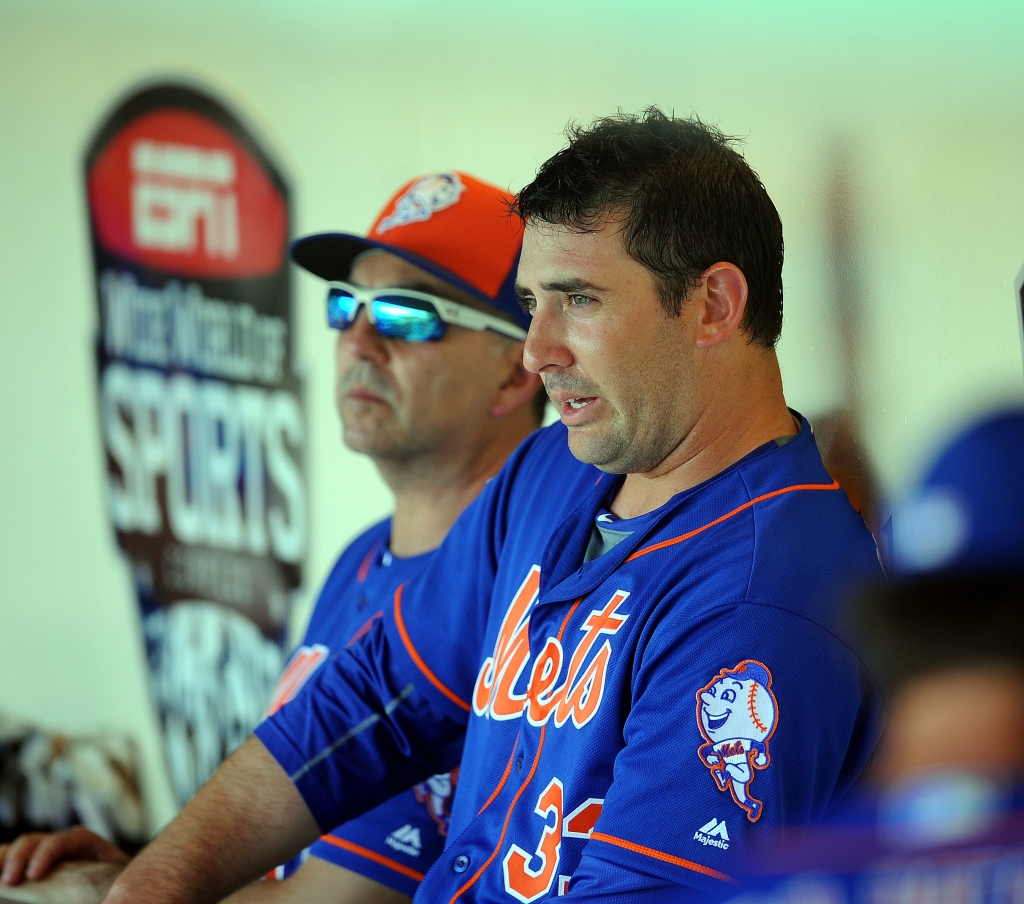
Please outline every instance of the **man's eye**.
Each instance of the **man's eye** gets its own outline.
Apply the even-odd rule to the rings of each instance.
[[[585,306],[591,304],[594,300],[592,297],[581,294],[570,294],[568,297],[568,301],[571,306],[578,307]]]
[[[531,316],[533,315],[536,307],[536,299],[533,297],[525,297],[519,296],[519,304],[523,311]]]

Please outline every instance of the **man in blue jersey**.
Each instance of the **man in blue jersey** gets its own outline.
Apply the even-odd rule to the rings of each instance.
[[[546,400],[538,377],[522,368],[522,341],[528,321],[512,290],[523,230],[507,216],[511,195],[466,173],[448,172],[422,177],[403,186],[385,205],[366,238],[344,234],[314,235],[298,240],[291,249],[295,262],[329,282],[328,320],[338,330],[336,400],[346,447],[369,456],[394,495],[395,514],[364,532],[342,553],[323,586],[303,641],[289,662],[268,712],[274,713],[291,701],[326,660],[360,640],[390,604],[396,588],[422,569],[457,517],[522,440],[541,423]],[[358,818],[325,834],[309,848],[309,854],[276,869],[280,882],[257,882],[232,897],[232,902],[398,902],[409,899],[444,845],[457,774],[448,772],[431,777]],[[33,854],[30,877],[40,880],[53,862],[73,857],[125,862],[124,854],[82,828],[50,836],[24,836],[9,853],[0,848],[4,881],[19,882]]]
[[[390,609],[358,642],[317,671],[304,694],[265,721],[174,822],[122,875],[107,900],[213,901],[338,823],[462,760],[447,845],[416,894],[421,901],[529,902],[560,894],[577,901],[677,901],[696,898],[730,881],[773,823],[818,820],[846,794],[868,761],[878,731],[880,696],[844,637],[835,594],[848,581],[879,576],[873,540],[823,466],[806,421],[786,408],[775,350],[782,319],[782,231],[777,212],[756,175],[716,129],[651,110],[639,117],[620,115],[571,132],[568,147],[545,163],[514,207],[526,226],[516,290],[532,318],[523,361],[542,378],[562,422],[527,439],[461,517],[424,571],[397,589]]]

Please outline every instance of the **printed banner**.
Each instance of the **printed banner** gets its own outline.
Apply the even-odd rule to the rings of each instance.
[[[129,96],[102,124],[87,153],[85,172],[99,315],[97,354],[101,426],[106,455],[109,511],[118,542],[129,563],[140,607],[153,691],[162,724],[167,758],[178,799],[183,804],[258,722],[283,667],[290,598],[299,585],[308,543],[307,492],[304,469],[306,435],[301,383],[294,370],[292,293],[286,253],[290,230],[289,197],[285,180],[249,131],[221,104],[193,88],[162,84]]]
[[[1019,333],[1022,343],[1022,353],[1024,353],[1024,267],[1022,267],[1017,276],[1015,281],[1016,299],[1015,298],[1018,317]]]

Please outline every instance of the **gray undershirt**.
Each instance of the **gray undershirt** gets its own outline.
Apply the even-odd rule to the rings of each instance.
[[[584,563],[590,562],[605,554],[632,535],[633,531],[616,530],[605,526],[599,522],[595,522],[584,558]],[[796,434],[776,438],[774,441],[778,447],[784,446],[796,438]]]

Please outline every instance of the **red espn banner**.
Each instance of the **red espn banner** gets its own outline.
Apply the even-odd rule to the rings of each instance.
[[[289,192],[283,176],[256,139],[225,106],[196,88],[166,83],[129,95],[102,123],[86,154],[85,174],[99,319],[97,355],[101,425],[106,454],[108,507],[118,542],[129,564],[140,609],[153,691],[163,730],[168,763],[178,799],[184,803],[258,722],[283,667],[291,596],[299,585],[308,543],[304,410],[293,358],[294,319],[287,249],[290,231]]]

